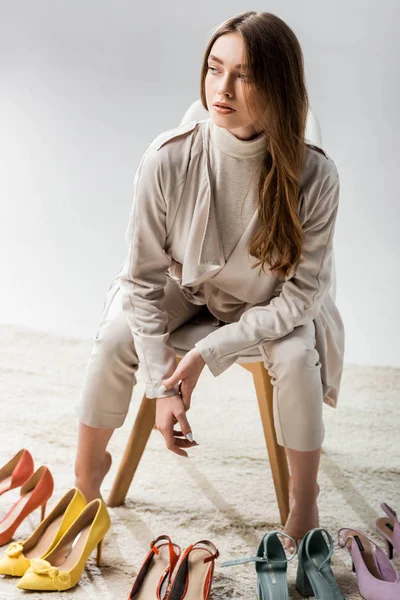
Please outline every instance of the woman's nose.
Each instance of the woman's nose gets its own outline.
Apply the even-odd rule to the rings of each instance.
[[[232,89],[233,85],[232,80],[233,79],[228,76],[221,78],[219,85],[218,92],[222,95],[223,95],[227,94],[232,95]]]

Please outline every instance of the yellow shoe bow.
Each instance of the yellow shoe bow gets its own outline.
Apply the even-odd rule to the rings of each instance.
[[[17,542],[14,542],[9,545],[5,551],[6,555],[12,558],[17,558],[22,554],[23,550],[23,545]]]
[[[31,565],[29,570],[39,575],[48,575],[56,588],[60,590],[66,586],[70,586],[70,576],[68,573],[60,571],[57,567],[52,566],[49,562],[43,559],[39,559],[33,558],[31,561]]]

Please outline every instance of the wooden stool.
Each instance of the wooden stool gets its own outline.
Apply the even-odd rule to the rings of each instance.
[[[263,428],[276,495],[282,526],[286,522],[289,512],[289,472],[285,448],[277,444],[273,416],[273,386],[259,354],[257,356],[240,359],[236,362],[252,373],[262,422]],[[148,399],[144,395],[135,421],[107,502],[108,506],[112,507],[119,506],[123,504],[151,432],[155,423],[155,401]],[[193,340],[187,335],[189,324],[180,328],[189,349],[194,345]],[[187,350],[177,353],[177,361],[179,362]],[[191,325],[191,330],[202,329]],[[170,335],[171,339],[175,338],[175,332]],[[185,346],[180,338],[180,347]],[[175,350],[178,347],[174,343]]]

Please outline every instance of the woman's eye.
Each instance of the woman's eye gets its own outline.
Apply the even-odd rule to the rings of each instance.
[[[208,68],[209,71],[214,72],[212,73],[218,72],[218,69],[214,67],[210,66]],[[241,77],[239,78],[245,79],[249,79],[249,76],[243,73],[242,73],[238,75]]]

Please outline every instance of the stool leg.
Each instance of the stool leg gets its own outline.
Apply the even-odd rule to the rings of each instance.
[[[127,444],[122,458],[109,496],[107,500],[107,505],[111,507],[119,506],[124,503],[127,493],[153,427],[155,422],[155,401],[149,399],[144,396],[136,418]]]
[[[267,447],[272,474],[280,516],[282,524],[285,525],[289,512],[289,470],[285,448],[277,444],[273,414],[273,385],[271,384],[270,377],[262,362],[257,363],[244,363],[239,365],[252,372],[261,417],[264,434]]]

